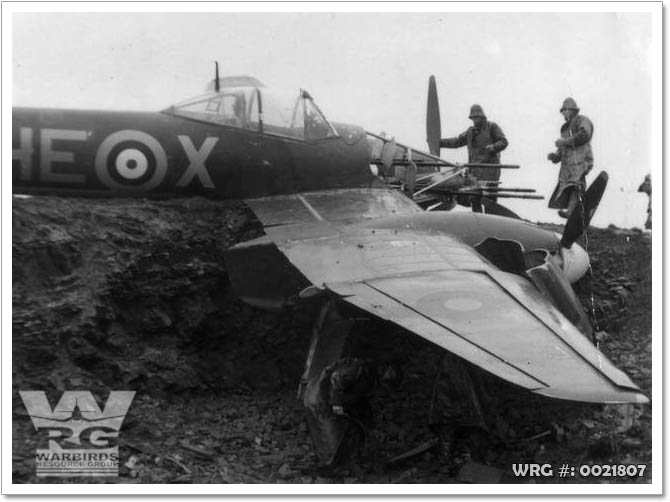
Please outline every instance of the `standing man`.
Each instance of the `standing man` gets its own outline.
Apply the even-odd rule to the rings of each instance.
[[[467,145],[468,151],[468,162],[477,163],[500,164],[500,152],[508,146],[508,142],[502,130],[496,123],[488,121],[481,106],[475,103],[471,108],[469,117],[472,121],[473,125],[457,137],[440,139],[440,147],[449,148],[459,148]],[[478,181],[498,181],[500,177],[500,168],[472,168],[471,171]]]
[[[586,117],[579,114],[580,110],[573,98],[569,97],[564,100],[560,111],[565,120],[560,131],[561,137],[554,142],[558,150],[549,154],[547,159],[556,164],[561,161],[558,182],[549,202],[549,208],[559,209],[558,215],[567,219],[580,202],[581,197],[586,188],[586,174],[592,169],[594,161],[590,143],[593,133],[593,123]]]
[[[645,225],[645,229],[651,230],[652,226],[652,219],[651,196],[651,175],[647,174],[642,184],[638,187],[638,192],[646,193],[648,195],[649,199],[648,207],[647,212],[648,216]]]

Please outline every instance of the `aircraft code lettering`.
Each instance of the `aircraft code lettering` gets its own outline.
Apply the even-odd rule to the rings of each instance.
[[[205,162],[216,144],[219,138],[213,137],[209,137],[204,141],[199,150],[196,149],[190,137],[179,135],[178,139],[182,146],[190,162],[188,167],[176,185],[179,186],[187,186],[196,176],[204,188],[216,188],[210,177],[205,166]]]
[[[158,187],[168,172],[168,157],[161,143],[152,136],[142,131],[129,129],[115,132],[106,137],[99,146],[95,156],[95,169],[98,179],[110,189],[129,191],[147,191]],[[52,129],[40,129],[39,134],[39,173],[33,174],[33,162],[35,151],[33,128],[21,127],[19,131],[19,147],[12,150],[12,160],[19,163],[18,180],[30,182],[33,177],[46,182],[82,185],[86,183],[86,175],[82,173],[63,172],[63,164],[75,164],[75,153],[55,146],[55,142],[66,142],[86,141],[91,134],[82,130]],[[187,168],[176,183],[177,187],[186,187],[196,179],[204,188],[215,189],[216,187],[206,167],[206,162],[219,140],[218,137],[207,137],[198,148],[190,137],[178,134],[177,138],[189,162]],[[58,172],[53,168],[58,164]]]
[[[20,147],[17,149],[13,149],[12,154],[12,161],[17,160],[19,161],[20,167],[19,178],[24,181],[29,181],[31,176],[32,166],[32,157],[34,152],[33,143],[33,136],[31,128],[22,127],[20,130]]]
[[[40,172],[42,180],[47,182],[70,183],[85,183],[85,177],[83,174],[69,173],[57,173],[52,170],[52,166],[55,162],[64,163],[74,163],[74,153],[67,151],[53,150],[53,140],[78,141],[85,141],[87,136],[85,131],[54,129],[42,129],[40,139],[41,153]]]

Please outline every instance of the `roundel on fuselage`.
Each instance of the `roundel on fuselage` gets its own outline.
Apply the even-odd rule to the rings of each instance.
[[[163,180],[167,172],[167,157],[165,151],[159,142],[149,134],[136,130],[122,130],[109,135],[101,144],[96,154],[95,165],[97,175],[100,181],[110,188],[118,190],[146,191],[156,188]]]

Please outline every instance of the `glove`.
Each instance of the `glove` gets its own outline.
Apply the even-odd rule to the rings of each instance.
[[[333,405],[332,408],[332,410],[334,414],[339,416],[344,415],[344,410],[342,406],[338,405]]]
[[[489,144],[484,147],[486,151],[490,152],[494,152],[495,150],[494,146],[493,144]]]
[[[561,160],[560,159],[559,155],[554,152],[552,152],[547,155],[547,159],[553,163],[557,163]]]

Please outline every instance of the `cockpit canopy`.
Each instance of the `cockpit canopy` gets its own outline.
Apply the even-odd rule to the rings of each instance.
[[[300,140],[312,141],[337,136],[337,131],[326,119],[306,91],[288,92],[268,88],[248,87],[228,87],[183,102],[168,108],[165,113],[218,125],[243,129],[273,135],[277,135]]]

